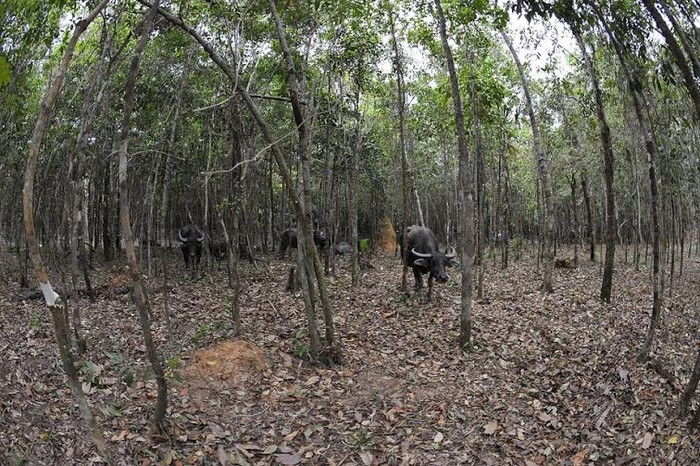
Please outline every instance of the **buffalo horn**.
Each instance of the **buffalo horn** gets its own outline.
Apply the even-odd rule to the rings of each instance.
[[[198,230],[197,230],[200,235],[197,239],[198,243],[199,242],[203,241],[205,236],[204,233],[203,233]]]
[[[181,230],[178,231],[179,240],[182,242],[187,242],[187,239],[182,236]]]
[[[431,258],[433,254],[429,253],[420,253],[415,250],[415,248],[412,248],[410,252],[417,256],[423,258]]]
[[[452,259],[456,256],[456,252],[454,247],[450,246],[450,248],[451,252],[445,252],[447,253],[445,255],[447,259]]]

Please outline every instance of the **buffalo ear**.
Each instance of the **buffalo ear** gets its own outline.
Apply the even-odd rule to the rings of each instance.
[[[413,265],[416,265],[420,267],[429,267],[429,265],[425,258],[417,258],[413,263]]]
[[[460,263],[456,260],[452,259],[448,261],[446,265],[452,267],[459,267],[460,265]]]

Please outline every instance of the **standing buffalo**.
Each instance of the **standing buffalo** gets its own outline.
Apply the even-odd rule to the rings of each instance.
[[[280,235],[280,257],[283,259],[288,248],[297,248],[297,234],[295,229],[287,229]],[[325,231],[317,229],[313,231],[314,243],[324,254],[328,246],[328,239]]]
[[[407,236],[407,250],[403,252],[403,241],[401,241],[402,258],[404,263],[402,282],[402,288],[406,290],[406,275],[409,267],[413,268],[416,284],[416,290],[420,292],[423,286],[422,274],[429,273],[428,286],[428,299],[432,298],[433,279],[440,283],[447,282],[448,278],[444,267],[460,265],[454,259],[456,254],[454,248],[450,247],[451,251],[443,254],[439,252],[437,240],[433,232],[427,228],[414,225],[407,228],[405,232]]]
[[[181,248],[187,268],[192,270],[194,272],[201,259],[202,251],[202,242],[204,239],[204,234],[196,225],[188,225],[188,226],[181,228],[178,233],[179,239],[182,243]]]
[[[343,255],[350,254],[354,251],[353,250],[352,246],[347,242],[343,241],[335,245],[334,249],[335,255]]]

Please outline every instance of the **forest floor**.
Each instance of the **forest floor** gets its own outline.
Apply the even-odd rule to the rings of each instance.
[[[137,316],[124,285],[129,284],[122,264],[97,264],[92,276],[99,293],[96,303],[79,299],[89,351],[80,358],[85,390],[119,464],[358,465],[548,465],[699,464],[700,436],[687,430],[687,419],[677,416],[678,400],[691,371],[698,349],[698,300],[700,261],[696,256],[686,259],[682,277],[674,277],[673,296],[666,301],[652,356],[659,366],[634,362],[647,330],[651,306],[649,270],[638,271],[619,260],[615,272],[612,305],[598,303],[601,267],[583,260],[577,269],[555,269],[553,294],[539,292],[540,272],[532,259],[513,261],[505,271],[488,259],[483,298],[473,302],[473,347],[464,352],[459,349],[459,271],[452,269],[450,283],[436,286],[434,301],[427,303],[400,293],[401,264],[393,254],[371,256],[358,290],[351,290],[348,261],[339,261],[337,277],[329,280],[329,291],[345,361],[334,368],[312,366],[306,359],[306,323],[302,296],[285,291],[290,260],[262,259],[256,268],[243,264],[241,307],[243,336],[231,338],[229,292],[224,268],[214,264],[197,281],[187,280],[178,251],[169,251],[165,261],[170,278],[168,300],[173,327],[167,331],[161,275],[147,281],[156,339],[169,365],[168,437],[151,435],[148,428],[155,396]],[[101,464],[87,437],[61,368],[50,317],[41,299],[28,299],[19,286],[17,258],[0,252],[0,355],[0,464]]]

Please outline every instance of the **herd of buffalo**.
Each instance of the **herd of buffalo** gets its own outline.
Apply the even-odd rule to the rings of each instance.
[[[444,283],[449,279],[445,268],[460,265],[455,259],[456,253],[452,246],[444,254],[439,251],[437,238],[430,229],[422,226],[412,225],[398,235],[398,243],[400,247],[403,265],[402,288],[406,289],[406,277],[409,266],[413,270],[416,290],[420,291],[423,287],[423,275],[428,273],[428,299],[432,298],[432,290],[433,282]],[[197,268],[201,258],[205,236],[204,232],[195,225],[188,225],[177,231],[186,267],[193,271]],[[286,229],[280,236],[280,259],[284,259],[288,249],[297,247],[297,235],[295,229]],[[219,260],[225,259],[229,247],[225,241],[209,241],[208,245],[211,256]],[[314,243],[322,254],[326,254],[329,246],[329,240],[324,230],[315,229],[313,233]],[[334,253],[338,255],[344,255],[353,253],[355,249],[347,241],[337,243],[334,247]],[[404,251],[404,241],[407,247]]]

